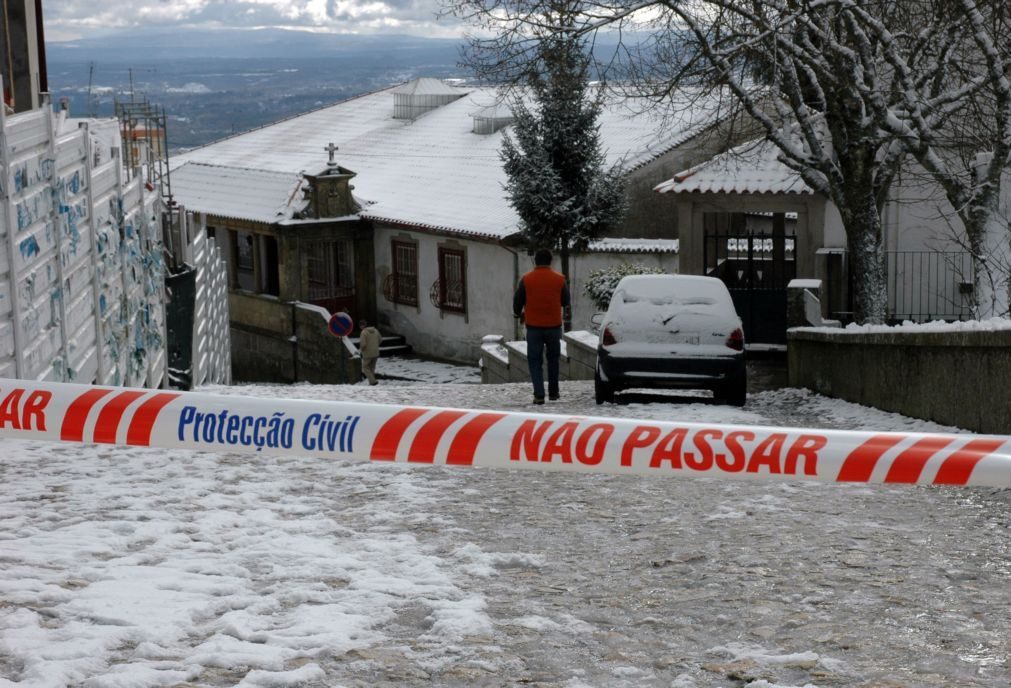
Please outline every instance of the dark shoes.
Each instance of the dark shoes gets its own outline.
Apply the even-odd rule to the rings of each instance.
[[[536,395],[533,399],[533,403],[536,405],[542,405],[545,403],[545,399],[542,397],[536,397]]]
[[[553,395],[549,395],[549,400],[554,401],[558,401],[560,397],[558,396],[560,395],[557,394]]]

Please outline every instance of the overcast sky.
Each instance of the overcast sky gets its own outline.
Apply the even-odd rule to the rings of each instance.
[[[244,28],[272,27],[335,32],[371,33],[381,32],[450,37],[461,35],[460,25],[446,19],[437,20],[435,16],[439,8],[439,0],[101,0],[42,0],[47,41],[62,41],[97,35],[110,31],[137,28],[165,28],[186,26]]]

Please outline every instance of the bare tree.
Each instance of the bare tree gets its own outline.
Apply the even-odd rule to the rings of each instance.
[[[996,268],[1007,254],[1007,226],[997,209],[1001,174],[1007,168],[1011,134],[1007,56],[1008,14],[1006,0],[644,0],[579,0],[578,21],[564,27],[551,23],[544,0],[449,0],[448,10],[472,23],[485,37],[471,36],[468,60],[483,77],[511,80],[529,63],[533,35],[555,30],[600,38],[609,30],[616,46],[611,52],[596,51],[598,74],[631,85],[628,93],[660,105],[675,103],[684,86],[726,89],[779,150],[781,160],[839,208],[846,232],[854,280],[856,318],[877,323],[886,317],[887,301],[881,211],[903,159],[910,154],[939,182],[965,227],[967,243],[977,262],[976,296],[984,314],[1006,312],[1007,290],[994,288],[1002,277]]]
[[[869,99],[882,115],[885,125],[940,186],[964,227],[964,243],[974,260],[974,314],[978,317],[1009,316],[1008,272],[1011,261],[1007,219],[1001,211],[1002,178],[1011,162],[1011,53],[1007,39],[1011,21],[1006,0],[910,0],[902,4],[901,14],[891,24],[862,6],[854,8],[856,16],[881,43],[887,67],[895,72],[895,91]]]

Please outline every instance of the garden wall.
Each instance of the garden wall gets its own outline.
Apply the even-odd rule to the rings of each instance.
[[[480,362],[482,383],[495,384],[530,381],[528,362],[525,341],[505,341],[501,335],[489,335],[484,337]],[[563,334],[559,372],[559,380],[584,380],[593,379],[596,365],[596,350],[597,336],[586,331],[570,331]]]
[[[913,331],[875,332],[827,331],[799,328],[788,333],[789,382],[791,386],[808,388],[822,394],[881,409],[982,433],[1011,434],[1011,329],[944,331]]]

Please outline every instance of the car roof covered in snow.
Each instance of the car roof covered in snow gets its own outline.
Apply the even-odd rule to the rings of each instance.
[[[655,296],[664,296],[689,294],[703,296],[721,297],[730,295],[725,285],[721,280],[712,277],[691,275],[649,274],[645,275],[632,275],[621,278],[615,291],[623,291],[628,294],[647,298]]]

